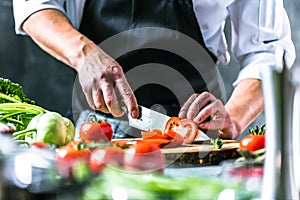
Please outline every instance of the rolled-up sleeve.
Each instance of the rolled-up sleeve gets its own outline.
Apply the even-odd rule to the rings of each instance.
[[[227,8],[231,19],[232,33],[232,51],[240,63],[241,69],[237,79],[234,83],[235,86],[240,81],[247,78],[254,78],[261,79],[262,69],[269,66],[282,66],[283,58],[289,68],[293,65],[295,58],[295,49],[291,37],[291,32],[289,20],[286,12],[284,8],[282,0],[267,0],[263,1],[259,0],[237,0]]]
[[[59,0],[13,0],[13,10],[15,25],[15,32],[18,34],[25,34],[23,35],[27,34],[23,31],[22,26],[25,20],[31,15],[36,12],[40,10],[47,9],[55,9],[59,10],[64,13],[65,13],[64,7],[63,6],[63,2],[65,1]]]

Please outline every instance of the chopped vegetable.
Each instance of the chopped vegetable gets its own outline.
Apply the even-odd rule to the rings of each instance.
[[[162,130],[155,129],[154,130],[148,131],[143,131],[141,132],[142,138],[145,141],[150,142],[157,145],[158,147],[162,148],[167,147],[165,148],[176,147],[182,145],[184,141],[184,138],[180,134],[175,132],[171,130],[168,130],[164,132],[160,131]]]
[[[212,139],[211,138],[211,143],[212,143],[215,149],[221,149],[224,143],[222,139],[218,138],[214,140]]]

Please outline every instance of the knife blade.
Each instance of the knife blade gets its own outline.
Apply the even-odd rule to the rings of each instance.
[[[145,107],[141,106],[139,106],[140,115],[139,118],[135,119],[136,118],[132,118],[130,114],[126,114],[128,115],[129,125],[138,129],[145,131],[153,130],[154,129],[158,129],[162,130],[165,126],[167,122],[170,118],[169,116],[163,114]]]
[[[140,117],[136,119],[131,117],[131,115],[127,112],[128,119],[129,125],[135,128],[139,129],[143,131],[147,131],[155,129],[163,130],[167,122],[171,117],[158,112],[142,106],[139,106],[140,112]],[[210,140],[210,139],[204,132],[200,130],[200,132],[197,136],[194,141],[199,141]]]

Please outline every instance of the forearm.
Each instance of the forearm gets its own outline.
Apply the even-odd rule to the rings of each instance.
[[[262,111],[264,107],[264,102],[262,88],[261,81],[257,79],[245,79],[238,84],[235,88],[232,94],[225,107],[235,127],[234,126],[235,131],[234,131],[236,135],[233,135],[232,138],[236,138],[255,120]]]
[[[81,66],[88,55],[97,45],[76,30],[71,24],[67,17],[61,12],[57,10],[53,9],[47,9],[39,11],[33,14],[24,22],[23,27],[24,31],[44,50],[59,60],[70,66],[78,71]]]

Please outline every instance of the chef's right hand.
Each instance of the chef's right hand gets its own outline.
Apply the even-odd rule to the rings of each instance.
[[[79,81],[80,83],[89,105],[92,109],[99,110],[106,113],[111,113],[113,116],[118,117],[122,116],[124,112],[121,108],[119,101],[122,99],[126,106],[128,111],[134,119],[139,116],[139,111],[137,101],[133,92],[125,76],[121,66],[117,62],[98,47],[95,47],[89,54],[84,63],[78,70]],[[119,100],[117,97],[117,96],[121,98]]]

